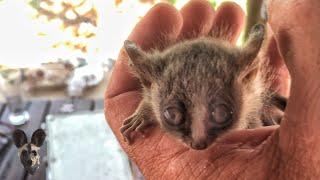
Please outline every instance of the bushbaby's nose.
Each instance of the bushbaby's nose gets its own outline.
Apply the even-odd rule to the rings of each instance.
[[[191,145],[192,148],[198,150],[202,150],[206,148],[207,148],[207,143],[204,141],[201,141],[197,142],[192,142]]]

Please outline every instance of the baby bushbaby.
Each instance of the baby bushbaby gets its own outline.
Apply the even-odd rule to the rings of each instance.
[[[198,150],[207,148],[219,137],[230,131],[242,129],[261,127],[264,122],[271,122],[263,118],[269,117],[273,118],[272,112],[265,109],[275,107],[283,111],[286,105],[286,100],[269,90],[269,81],[266,76],[267,72],[266,64],[260,60],[256,58],[262,44],[265,34],[265,26],[257,23],[252,29],[248,40],[244,47],[240,48],[221,40],[210,38],[199,38],[178,43],[162,51],[144,52],[132,42],[125,40],[124,47],[129,57],[129,63],[132,71],[142,84],[142,94],[143,98],[134,114],[124,121],[121,132],[127,142],[132,142],[132,132],[143,132],[147,126],[157,123],[162,129],[183,142],[188,146]]]

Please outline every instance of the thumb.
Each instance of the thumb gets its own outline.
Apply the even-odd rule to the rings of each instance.
[[[320,47],[320,36],[319,32],[320,26],[319,20],[320,16],[320,1],[314,0],[271,0],[269,6],[270,24],[275,36],[280,52],[288,68],[292,81],[290,92],[290,96],[284,118],[281,124],[279,142],[284,162],[289,162],[286,166],[288,167],[306,164],[310,167],[319,167],[320,157],[320,152],[317,150],[320,149],[320,122],[318,118],[318,113],[320,110]]]
[[[259,52],[259,57],[265,59],[267,63],[268,61],[268,65],[272,70],[271,74],[272,80],[271,89],[281,95],[285,97],[288,97],[290,92],[289,93],[290,83],[290,76],[286,65],[283,59],[280,54],[274,34],[271,28],[268,23],[267,25],[267,36],[265,41],[266,41],[265,45],[262,47],[260,53]]]

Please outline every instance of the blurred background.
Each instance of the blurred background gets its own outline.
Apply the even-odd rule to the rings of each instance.
[[[151,7],[160,2],[170,3],[179,9],[190,0],[0,0],[0,135],[0,180],[27,180],[100,179],[144,179],[138,169],[125,155],[107,124],[106,124],[103,112],[104,105],[103,98],[108,79],[118,53],[124,42],[135,25],[146,13]],[[18,154],[18,148],[14,146],[12,139],[13,132],[17,129],[23,130],[29,139],[34,131],[39,128],[44,129],[47,135],[45,143],[40,149],[38,153],[41,159],[40,167],[33,176],[28,173],[21,164]],[[257,20],[263,0],[232,0],[242,7],[245,13],[249,15],[247,26],[251,26]],[[209,0],[213,8],[217,8],[224,0]],[[241,44],[247,35],[245,29],[237,43]]]
[[[28,66],[35,66],[41,63],[61,59],[67,59],[77,57],[83,57],[91,61],[100,60],[104,60],[108,58],[115,58],[124,41],[134,26],[145,13],[155,4],[159,2],[166,2],[172,4],[179,9],[189,0],[0,0],[0,20],[1,24],[0,35],[0,63],[4,65],[21,67]],[[214,8],[224,1],[222,0],[210,0]],[[245,10],[245,0],[237,0],[236,2]]]

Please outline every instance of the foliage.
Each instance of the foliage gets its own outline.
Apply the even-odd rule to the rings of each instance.
[[[176,0],[167,0],[168,2],[169,3],[173,5],[178,1]]]
[[[31,0],[29,3],[29,5],[35,9],[38,9],[40,6],[40,0]]]
[[[209,1],[213,8],[216,8],[217,2],[216,4],[215,0],[209,0]]]
[[[45,17],[47,21],[58,20],[62,23],[62,29],[71,28],[74,37],[85,38],[87,39],[95,36],[95,32],[91,30],[84,32],[80,30],[80,27],[85,24],[88,28],[88,24],[93,30],[97,25],[97,21],[98,17],[96,10],[93,6],[85,12],[80,12],[80,9],[83,9],[84,6],[87,6],[87,0],[80,0],[71,2],[71,1],[66,0],[59,2],[52,0],[30,0],[29,5],[37,11],[36,18]],[[86,44],[73,42],[69,40],[64,42],[59,42],[53,45],[54,49],[60,46],[65,46],[72,49],[76,49],[86,53],[87,49]],[[57,6],[61,8],[59,10],[53,9]]]

